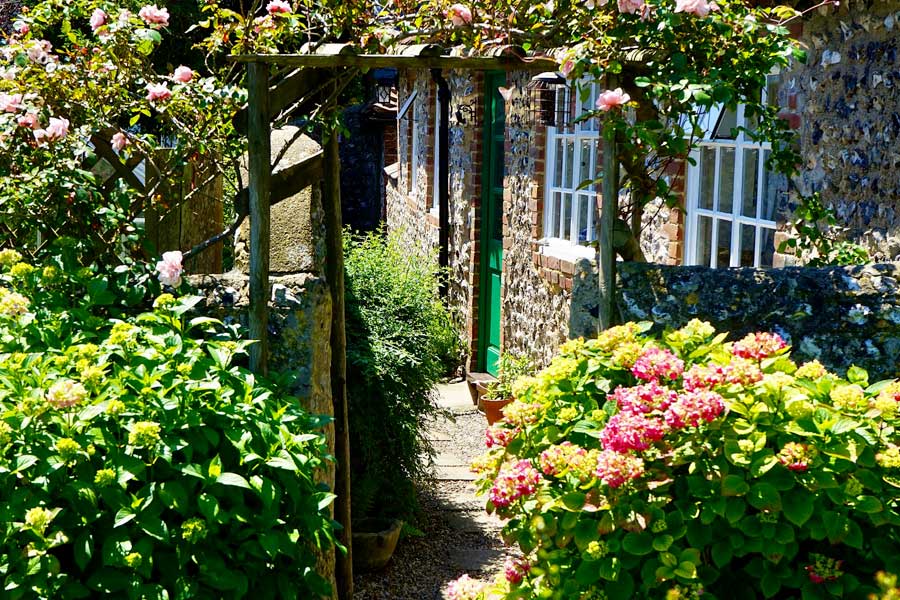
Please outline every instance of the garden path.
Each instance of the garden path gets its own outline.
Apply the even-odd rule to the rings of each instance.
[[[502,523],[497,517],[488,515],[484,512],[484,499],[475,496],[474,477],[467,467],[472,459],[482,453],[486,423],[484,416],[475,410],[465,382],[439,385],[439,405],[448,413],[431,424],[427,434],[437,451],[433,481],[419,490],[423,513],[419,527],[425,535],[421,537],[408,537],[402,540],[392,561],[383,571],[376,573],[361,573],[356,575],[354,600],[443,600],[446,584],[467,572],[471,578],[487,581],[501,568],[507,554],[499,535]]]

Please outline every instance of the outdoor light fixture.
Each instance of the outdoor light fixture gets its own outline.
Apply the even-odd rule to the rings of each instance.
[[[529,98],[531,111],[533,120],[536,124],[548,126],[565,127],[570,124],[571,114],[567,80],[565,76],[558,72],[544,72],[537,75],[527,84],[526,89]]]
[[[455,113],[456,120],[460,125],[476,124],[477,116],[477,109],[474,100],[467,104],[463,104],[458,106]]]
[[[375,102],[386,107],[396,105],[396,100],[398,76],[396,69],[374,69],[373,74],[375,93]]]

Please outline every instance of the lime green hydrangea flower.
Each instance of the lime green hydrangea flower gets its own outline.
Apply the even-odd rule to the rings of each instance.
[[[585,554],[592,560],[598,560],[606,556],[609,550],[607,544],[603,541],[599,541],[595,540],[590,542],[586,547]]]
[[[35,267],[27,263],[23,262],[20,262],[15,264],[10,268],[9,273],[13,278],[21,279],[27,277],[33,273],[36,269]]]
[[[24,522],[25,526],[43,535],[55,516],[54,512],[48,509],[41,507],[35,507],[28,510],[25,514]]]
[[[0,266],[4,267],[8,267],[14,265],[18,263],[22,260],[22,254],[15,250],[11,249],[0,250]]]
[[[61,438],[55,443],[55,448],[64,462],[70,462],[75,458],[81,450],[80,444],[76,441],[70,438]]]
[[[112,469],[107,468],[98,470],[95,475],[94,482],[97,485],[101,487],[106,487],[112,485],[117,482],[116,472]]]
[[[123,345],[132,340],[136,332],[136,327],[128,323],[122,322],[116,322],[112,328],[108,340],[110,344],[117,345]]]
[[[141,567],[143,563],[143,558],[141,554],[136,552],[132,552],[125,556],[124,560],[127,566],[133,569],[137,569]]]
[[[894,445],[890,445],[881,452],[876,455],[876,460],[878,464],[884,468],[891,469],[900,468],[900,448]]]
[[[117,400],[111,400],[107,405],[105,412],[108,414],[115,416],[122,414],[126,410],[126,406],[123,401]]]
[[[857,384],[852,384],[848,385],[842,385],[835,388],[831,391],[830,396],[834,406],[846,410],[863,410],[867,408],[867,404],[863,388]]]
[[[160,427],[158,423],[146,421],[141,421],[133,424],[129,434],[128,440],[130,445],[140,448],[151,448],[155,446],[160,439]]]
[[[800,366],[795,373],[796,378],[803,378],[813,380],[827,376],[829,373],[823,365],[817,360],[812,360],[814,361],[807,362]]]
[[[207,534],[207,527],[205,521],[199,518],[192,518],[183,523],[181,530],[182,538],[190,543],[195,543],[205,538]]]
[[[0,421],[0,446],[6,445],[11,441],[13,429],[9,424],[4,421]]]
[[[598,337],[592,340],[587,343],[588,347],[593,349],[597,349],[605,353],[610,353],[622,344],[631,343],[636,341],[636,337],[639,332],[639,327],[636,323],[630,322],[625,324],[612,327],[600,333]]]
[[[62,271],[58,267],[54,265],[49,265],[44,267],[41,273],[41,279],[44,284],[51,284],[56,283],[61,280],[62,275]]]
[[[163,293],[155,299],[153,305],[154,309],[167,309],[172,307],[176,305],[176,298],[171,294],[167,293]]]

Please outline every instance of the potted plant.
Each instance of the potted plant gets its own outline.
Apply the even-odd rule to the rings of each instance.
[[[352,535],[353,551],[353,568],[360,571],[373,571],[383,569],[390,560],[396,548],[403,526],[403,522],[397,519],[383,518],[367,518],[354,523]]]
[[[535,373],[535,366],[527,356],[504,352],[500,357],[498,364],[497,380],[488,384],[486,392],[481,400],[481,405],[490,426],[503,417],[502,409],[513,400],[512,387],[514,381],[523,376]]]

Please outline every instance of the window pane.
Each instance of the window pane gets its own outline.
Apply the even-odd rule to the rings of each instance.
[[[572,215],[572,194],[563,194],[562,209],[562,229],[560,233],[560,237],[566,239],[570,239]]]
[[[716,267],[728,267],[731,263],[731,244],[732,222],[720,218],[717,222],[718,234],[717,242]]]
[[[778,185],[778,177],[770,173],[769,170],[764,168],[763,171],[762,202],[760,218],[765,220],[774,221]],[[767,161],[771,151],[764,151],[763,161]]]
[[[601,157],[600,143],[599,139],[595,139],[593,143],[592,152],[592,172],[595,178],[599,176]],[[589,187],[591,191],[599,193],[601,185],[597,182]]]
[[[699,197],[698,204],[700,208],[711,210],[713,209],[713,200],[715,169],[715,160],[716,152],[714,147],[707,146],[702,148],[700,160],[700,172]]]
[[[761,237],[761,250],[759,267],[772,267],[775,249],[774,242],[774,230],[767,228],[761,228],[759,233]]]
[[[563,143],[565,155],[565,163],[566,167],[563,173],[562,187],[572,188],[574,166],[574,150],[575,146],[573,140],[565,140]]]
[[[592,180],[594,176],[591,166],[591,155],[592,141],[588,139],[582,139],[580,146],[580,156],[579,160],[580,166],[578,176],[575,182],[576,187],[580,185],[587,180]]]
[[[732,130],[737,126],[737,116],[735,111],[731,110],[727,110],[720,114],[719,121],[714,132],[713,138],[718,139],[735,139],[735,137]]]
[[[742,224],[741,227],[740,252],[740,257],[739,266],[755,266],[755,247],[756,227],[752,225]]]
[[[733,209],[734,187],[735,153],[735,148],[721,148],[719,161],[719,191],[717,212],[731,213]]]
[[[561,197],[561,193],[555,191],[552,195],[553,200],[552,214],[549,230],[546,234],[549,237],[559,237],[560,221]]]
[[[698,219],[697,244],[697,263],[703,266],[711,266],[712,221],[711,217],[699,216]]]
[[[589,212],[591,204],[591,198],[586,195],[578,195],[579,216],[578,227],[579,227],[578,242],[580,243],[584,243],[588,241]]]
[[[555,160],[553,184],[556,188],[562,185],[562,179],[564,171],[564,166],[563,162],[564,158],[564,146],[563,139],[558,138],[556,142],[555,153]]]
[[[759,153],[759,149],[745,149],[743,153],[742,198],[742,207],[741,214],[747,217],[753,218],[757,218],[758,171]]]

